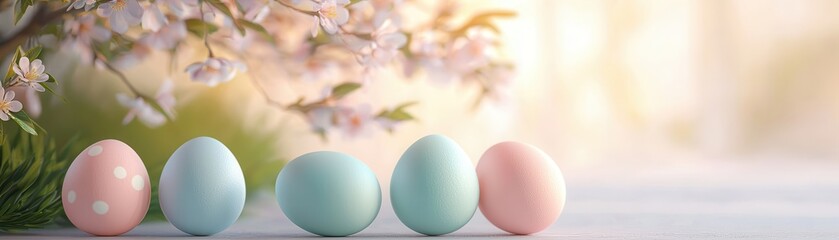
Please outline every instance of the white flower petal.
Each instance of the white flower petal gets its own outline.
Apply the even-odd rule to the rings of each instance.
[[[18,76],[23,77],[24,75],[24,73],[20,68],[18,64],[14,64],[13,69],[13,70]]]
[[[126,0],[126,4],[127,16],[129,16],[133,19],[137,19],[136,20],[138,24],[140,19],[143,15],[143,9],[139,2],[135,0]]]
[[[71,9],[79,9],[85,6],[86,0],[77,0],[71,4],[67,9],[68,12]]]
[[[132,108],[134,104],[134,99],[122,93],[119,93],[115,95],[117,100],[120,104],[121,105],[125,107]]]
[[[111,31],[108,30],[99,26],[94,26],[91,32],[90,33],[90,37],[95,40],[101,42],[103,42],[111,38]]]
[[[38,83],[34,83],[32,86],[36,91],[41,92],[45,92],[45,88],[40,84]]]
[[[112,2],[106,2],[108,3],[104,3],[100,4],[97,10],[97,12],[101,17],[105,17],[106,18],[111,17],[113,12],[113,8],[112,8],[114,3]]]
[[[9,119],[9,117],[5,112],[1,111],[0,112],[0,120],[4,121],[8,121]]]
[[[349,19],[349,12],[346,8],[342,7],[337,7],[336,12],[335,23],[339,24],[337,25],[342,25],[347,23]]]
[[[402,47],[407,42],[407,38],[404,34],[400,33],[395,33],[393,34],[387,34],[382,36],[381,35],[379,39],[377,39],[377,43],[383,48],[390,49],[397,49]]]
[[[34,59],[30,64],[30,72],[32,72],[32,70],[36,70],[33,72],[40,73],[42,72],[37,72],[37,69],[41,68],[43,65],[41,60],[39,59]]]
[[[8,91],[7,93],[6,91],[4,98],[3,96],[3,101],[5,102],[9,102],[13,100],[15,96],[16,95],[14,91]]]
[[[338,29],[338,27],[336,23],[332,20],[324,17],[321,17],[320,20],[321,25],[327,33],[332,34],[333,34],[337,33]]]
[[[160,30],[164,25],[168,24],[168,21],[156,4],[150,4],[146,9],[142,16],[142,28],[148,30],[156,32]]]
[[[45,66],[41,64],[40,63],[38,67],[33,67],[33,71],[38,74],[42,75],[46,75],[44,74],[45,68]],[[39,61],[41,60],[37,60],[35,61]]]
[[[129,111],[123,119],[122,124],[125,125],[126,125],[132,121],[136,114],[136,113],[133,109]]]
[[[20,57],[19,63],[20,69],[21,69],[23,74],[25,74],[29,72],[30,70],[30,59],[27,57],[23,57],[21,59]]]
[[[313,38],[316,37],[319,31],[320,25],[319,21],[319,17],[315,16],[313,16],[313,21],[314,23],[312,27],[311,28],[311,35]]]
[[[21,110],[22,110],[23,106],[20,101],[12,101],[8,103],[9,111],[13,112],[17,112]]]
[[[184,14],[184,8],[183,3],[179,0],[165,0],[165,1],[170,12],[172,12],[175,16],[182,17]]]
[[[127,31],[128,25],[125,19],[119,14],[115,14],[110,17],[110,19],[111,29],[115,32],[120,33],[124,33]]]

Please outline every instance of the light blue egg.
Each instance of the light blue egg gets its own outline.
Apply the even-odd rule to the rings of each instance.
[[[160,178],[159,195],[159,202],[165,216],[174,226],[184,232],[199,236],[213,235],[222,231],[231,225],[237,220],[243,209],[246,197],[246,187],[244,177],[240,166],[236,158],[224,144],[215,139],[208,137],[198,137],[185,143],[176,150],[166,163]]]
[[[479,196],[479,188],[477,176],[474,167],[468,157],[458,144],[449,138],[441,135],[430,135],[420,139],[408,148],[399,160],[392,175],[391,184],[391,199],[394,210],[401,222],[414,231],[428,235],[440,235],[454,232],[466,224],[473,216],[477,208]]]
[[[337,152],[322,151],[305,154],[293,160],[282,169],[277,178],[276,185],[276,196],[281,209],[292,222],[306,231],[323,236],[346,236],[354,234],[369,226],[378,214],[381,204],[381,189],[375,175],[364,163],[349,155]]]

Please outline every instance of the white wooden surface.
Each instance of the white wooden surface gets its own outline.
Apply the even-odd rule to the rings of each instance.
[[[532,236],[513,236],[495,228],[478,212],[470,223],[457,232],[439,238],[454,239],[476,238],[589,239],[839,239],[839,164],[774,164],[750,163],[746,164],[725,164],[693,166],[637,168],[631,170],[621,167],[599,170],[595,173],[566,172],[568,179],[568,199],[565,210],[559,220],[548,230]],[[220,234],[205,238],[238,239],[266,239],[319,238],[296,227],[284,217],[269,192],[249,202],[245,215],[233,226]],[[377,239],[424,237],[401,225],[393,213],[386,197],[380,215],[370,227],[351,237]],[[142,225],[120,237],[124,239],[153,239],[190,237],[164,222]],[[0,236],[5,239],[74,239],[91,237],[83,232],[70,228],[33,231],[20,234]]]

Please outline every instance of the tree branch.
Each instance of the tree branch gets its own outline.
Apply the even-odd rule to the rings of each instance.
[[[12,1],[6,0],[0,0],[0,12],[4,11],[12,6]]]
[[[35,35],[46,25],[61,18],[65,14],[71,14],[77,12],[73,10],[65,11],[66,7],[63,7],[53,11],[49,11],[48,7],[44,4],[39,4],[36,8],[36,13],[26,25],[17,32],[4,39],[0,40],[0,56],[7,56],[14,51],[17,47],[23,43],[29,38]]]
[[[135,96],[136,97],[146,97],[128,80],[127,76],[105,60],[106,59],[99,58],[100,62],[110,71],[118,77],[129,89]]]

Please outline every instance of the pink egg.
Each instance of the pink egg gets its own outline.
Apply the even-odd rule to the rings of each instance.
[[[150,185],[147,171],[141,159],[131,147],[120,141],[110,139],[97,142],[86,149],[73,161],[67,172],[63,183],[62,194],[62,202],[65,212],[72,224],[83,231],[94,235],[107,236],[119,235],[129,231],[139,224],[147,213],[150,201]]]
[[[562,211],[566,197],[565,182],[559,168],[551,158],[541,150],[531,145],[517,142],[502,142],[493,146],[486,151],[478,162],[477,171],[480,188],[479,207],[481,211],[492,224],[505,231],[515,234],[530,234],[542,231],[554,223]]]

